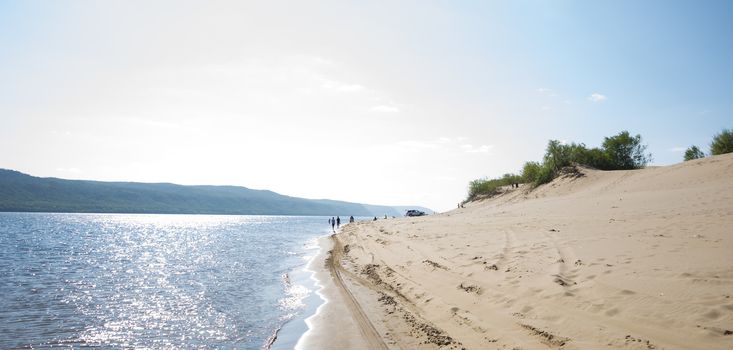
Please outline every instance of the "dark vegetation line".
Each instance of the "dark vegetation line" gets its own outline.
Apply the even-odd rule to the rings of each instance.
[[[647,145],[642,144],[642,135],[631,136],[628,131],[623,131],[614,136],[605,137],[601,147],[588,148],[582,143],[562,143],[557,140],[549,140],[542,163],[530,161],[525,163],[520,174],[508,173],[499,178],[490,179],[484,178],[471,181],[468,187],[468,196],[464,203],[484,197],[490,197],[499,193],[499,188],[516,183],[523,183],[530,184],[534,187],[550,182],[559,175],[563,168],[574,165],[581,165],[601,170],[627,170],[643,168],[652,160],[652,155],[646,152]],[[720,133],[714,136],[710,146],[710,155],[715,155],[733,152],[733,131],[725,129]],[[706,156],[697,146],[692,146],[686,150],[684,157],[685,161]]]

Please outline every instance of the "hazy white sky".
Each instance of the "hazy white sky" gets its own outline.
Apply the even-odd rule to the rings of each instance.
[[[0,1],[0,166],[36,175],[81,179],[240,185],[296,196],[395,205],[419,204],[438,210],[448,210],[465,197],[469,180],[518,171],[524,161],[540,159],[548,139],[575,141],[594,146],[622,129],[642,134],[658,165],[681,161],[681,150],[694,143],[706,149],[712,135],[731,124],[731,12],[726,2],[707,5],[612,1],[601,3],[550,1],[503,2],[350,1],[47,1]]]

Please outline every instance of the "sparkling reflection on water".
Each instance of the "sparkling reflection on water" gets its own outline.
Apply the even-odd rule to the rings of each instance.
[[[282,275],[305,263],[304,257],[308,252],[303,242],[326,233],[325,218],[315,217],[73,214],[34,214],[0,213],[0,348],[28,347],[91,346],[149,348],[260,348],[274,330],[303,306],[301,300],[310,292],[299,286],[284,286]]]

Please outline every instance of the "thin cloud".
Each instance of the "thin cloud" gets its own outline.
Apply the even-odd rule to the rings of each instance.
[[[437,144],[430,142],[423,141],[417,140],[405,140],[399,142],[396,144],[397,148],[403,151],[412,152],[417,152],[430,149],[434,149],[439,148]]]
[[[447,137],[443,136],[438,138],[437,143],[443,144],[456,143],[461,142],[467,140],[467,137],[460,136],[458,137]]]
[[[416,140],[407,140],[401,141],[396,144],[397,148],[404,151],[416,152],[428,150],[441,150],[449,152],[460,152],[473,154],[484,153],[489,153],[495,146],[483,144],[479,146],[475,146],[467,143],[462,143],[468,138],[464,137],[457,137],[453,138],[449,137],[441,137],[437,139],[428,141]]]
[[[495,146],[491,145],[483,145],[476,147],[475,147],[470,144],[464,144],[459,147],[465,152],[468,153],[487,153]]]
[[[558,96],[558,95],[554,90],[547,88],[539,88],[535,90],[542,95],[553,98]]]
[[[588,98],[589,101],[594,102],[602,102],[606,100],[607,100],[607,96],[604,95],[596,92],[597,93],[592,93]]]
[[[385,113],[396,113],[400,111],[401,110],[397,107],[388,105],[378,105],[370,108],[370,110],[374,112]]]
[[[325,80],[321,86],[326,89],[331,90],[342,92],[357,92],[365,90],[365,87],[359,84],[355,84],[345,83],[333,80]]]

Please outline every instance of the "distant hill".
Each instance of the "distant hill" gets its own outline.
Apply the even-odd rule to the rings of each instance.
[[[309,215],[400,216],[404,214],[403,207],[380,206],[331,200],[315,200],[287,196],[266,190],[255,190],[243,187],[229,186],[187,186],[165,183],[109,182],[34,177],[17,171],[0,169],[0,212],[54,212],[131,213],[191,214],[239,214],[262,215]]]

